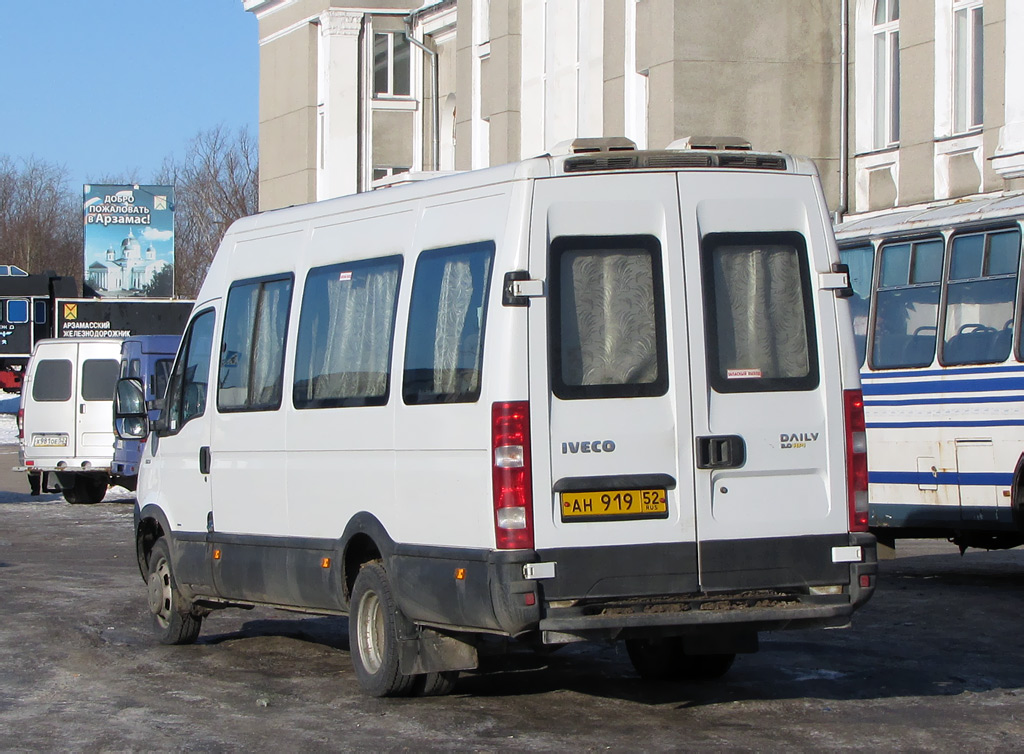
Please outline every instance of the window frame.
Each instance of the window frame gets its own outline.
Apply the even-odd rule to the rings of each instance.
[[[898,147],[900,139],[900,92],[899,5],[898,0],[875,0],[874,11],[872,18],[872,146],[875,151]],[[878,53],[880,42],[884,54],[880,62]],[[878,22],[880,8],[883,13],[883,20]]]
[[[663,252],[660,240],[649,233],[593,236],[575,235],[557,236],[550,241],[548,248],[548,316],[549,374],[554,395],[561,400],[577,400],[658,397],[666,394],[669,386],[668,370],[666,304],[664,291]],[[562,285],[561,258],[564,253],[603,249],[613,251],[617,249],[642,249],[650,255],[655,317],[656,358],[657,378],[651,383],[634,383],[583,385],[568,384],[563,380],[562,347]]]
[[[222,414],[276,411],[282,406],[284,391],[284,370],[287,353],[287,342],[290,323],[291,308],[294,297],[294,273],[289,272],[244,279],[232,282],[225,297],[224,310],[220,331],[220,343],[217,352],[216,398],[215,403],[217,411]],[[259,286],[256,308],[248,341],[250,347],[245,402],[241,405],[223,406],[221,402],[222,380],[222,371],[226,344],[224,339],[229,325],[228,318],[232,292],[238,289],[253,285]],[[257,328],[259,324],[267,285],[275,282],[288,282],[287,300],[283,314],[285,324],[281,340],[280,362],[278,366],[279,391],[274,402],[254,402],[252,392],[256,350],[253,345],[257,338]]]
[[[951,74],[950,79],[951,127],[953,136],[974,133],[984,126],[984,9],[983,0],[953,0],[951,8]],[[967,34],[962,36],[960,21],[961,17],[966,23]],[[963,49],[964,65],[962,74],[958,64]]]
[[[894,370],[927,368],[936,362],[939,348],[939,331],[944,325],[945,280],[949,254],[948,239],[943,233],[936,231],[916,236],[895,236],[881,239],[876,246],[876,256],[869,325],[869,342],[866,354],[866,363],[872,371],[890,371]],[[891,290],[906,290],[927,287],[938,287],[934,341],[931,359],[927,364],[904,364],[879,366],[875,362],[875,348],[878,340],[877,321],[879,310],[879,295]],[[915,256],[915,246],[936,241],[942,245],[942,261],[938,280],[933,282],[913,283],[909,282],[913,272]],[[882,286],[882,279],[885,248],[908,244],[911,248],[907,274],[908,282],[900,285]]]
[[[406,325],[402,375],[402,400],[406,406],[418,406],[478,402],[483,388],[484,353],[486,345],[486,328],[494,275],[497,246],[495,240],[488,239],[423,250],[418,254],[414,268]],[[410,345],[414,342],[413,331],[416,315],[417,295],[424,283],[420,274],[421,266],[426,260],[468,252],[478,248],[487,249],[488,265],[481,297],[480,322],[476,366],[478,379],[475,390],[447,393],[418,391],[410,388]],[[436,343],[436,309],[434,310],[435,341]]]
[[[1022,360],[1020,339],[1017,335],[1020,329],[1021,264],[1024,259],[1024,234],[1019,224],[956,229],[946,240],[944,272],[942,283],[943,287],[941,299],[941,344],[937,343],[937,362],[944,367],[955,367],[1005,363],[1009,359]],[[947,346],[946,328],[949,311],[949,291],[952,286],[974,283],[989,280],[1010,279],[1015,278],[1014,292],[1011,304],[1013,313],[1010,348],[1006,356],[1001,360],[965,361],[947,361],[945,350]],[[953,279],[954,247],[958,239],[973,236],[983,236],[981,276]],[[1003,233],[1016,233],[1018,237],[1016,270],[1012,273],[988,274],[991,246],[991,237]]]
[[[413,99],[414,85],[413,86],[412,44],[404,32],[385,30],[373,30],[370,39],[370,89],[373,99],[397,99],[406,100]],[[408,54],[405,62],[408,92],[400,93],[396,91],[396,48],[399,39],[404,40]],[[378,37],[388,37],[384,71],[387,84],[386,90],[378,90],[377,83],[377,43]]]
[[[209,386],[214,378],[212,371],[217,340],[217,321],[216,310],[211,307],[197,312],[191,319],[186,327],[180,347],[169,374],[163,398],[164,403],[160,413],[160,419],[157,427],[159,436],[172,436],[178,434],[191,421],[205,416],[210,406]],[[207,393],[202,412],[191,415],[177,426],[172,427],[170,412],[174,406],[174,392],[183,392],[185,387],[184,372],[191,348],[197,323],[206,316],[212,317],[210,335],[210,350],[207,367]],[[178,405],[183,405],[183,398]]]

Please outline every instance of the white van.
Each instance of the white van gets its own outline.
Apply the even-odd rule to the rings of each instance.
[[[210,268],[172,370],[164,410],[144,451],[136,512],[138,557],[159,636],[167,644],[195,641],[204,615],[218,607],[256,605],[347,616],[354,672],[367,693],[379,696],[447,692],[459,670],[474,668],[486,634],[551,645],[594,639],[623,640],[643,677],[708,678],[725,673],[737,652],[755,651],[760,630],[844,625],[875,588],[875,543],[868,531],[862,408],[847,293],[816,171],[807,159],[745,151],[643,150],[591,141],[577,143],[577,151],[253,216],[231,226]],[[149,425],[138,383],[120,382],[118,420],[126,434],[139,436]]]
[[[104,498],[109,484],[114,440],[111,418],[114,390],[118,375],[121,340],[113,338],[73,339],[42,339],[35,346],[27,367],[21,395],[20,470],[28,472],[32,491],[61,492],[69,503],[98,503]]]

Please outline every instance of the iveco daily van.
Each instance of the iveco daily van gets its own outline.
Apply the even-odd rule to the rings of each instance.
[[[20,470],[28,472],[33,491],[61,492],[69,503],[98,503],[103,499],[109,486],[114,437],[111,419],[121,340],[113,338],[71,339],[73,338],[38,340],[27,366],[21,394],[20,425]]]
[[[459,670],[476,667],[486,634],[551,646],[585,640],[623,640],[641,676],[683,678],[720,676],[739,652],[755,651],[761,630],[845,625],[875,587],[875,543],[867,528],[864,425],[847,292],[815,167],[805,158],[730,149],[638,151],[627,141],[583,140],[563,154],[260,214],[234,223],[210,267],[171,374],[165,407],[144,450],[136,507],[137,550],[157,631],[168,644],[195,641],[203,617],[218,607],[262,605],[348,617],[352,662],[361,686],[375,696],[449,691]],[[141,436],[149,425],[138,384],[119,382],[120,421]]]
[[[151,420],[157,418],[158,410],[152,407],[163,397],[172,363],[181,339],[179,335],[141,335],[128,338],[122,342],[120,361],[120,377],[136,378],[142,387]],[[136,489],[139,466],[145,438],[140,439],[115,436],[111,469],[112,483],[130,490]]]

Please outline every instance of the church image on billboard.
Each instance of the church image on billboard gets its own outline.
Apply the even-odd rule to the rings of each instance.
[[[102,297],[173,297],[174,271],[173,186],[107,185],[86,185],[84,192],[85,252],[85,283]]]

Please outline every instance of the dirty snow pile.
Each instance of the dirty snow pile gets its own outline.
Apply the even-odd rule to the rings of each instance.
[[[0,399],[0,445],[15,445],[18,441],[18,437],[16,416],[19,409],[20,399],[17,395]]]

